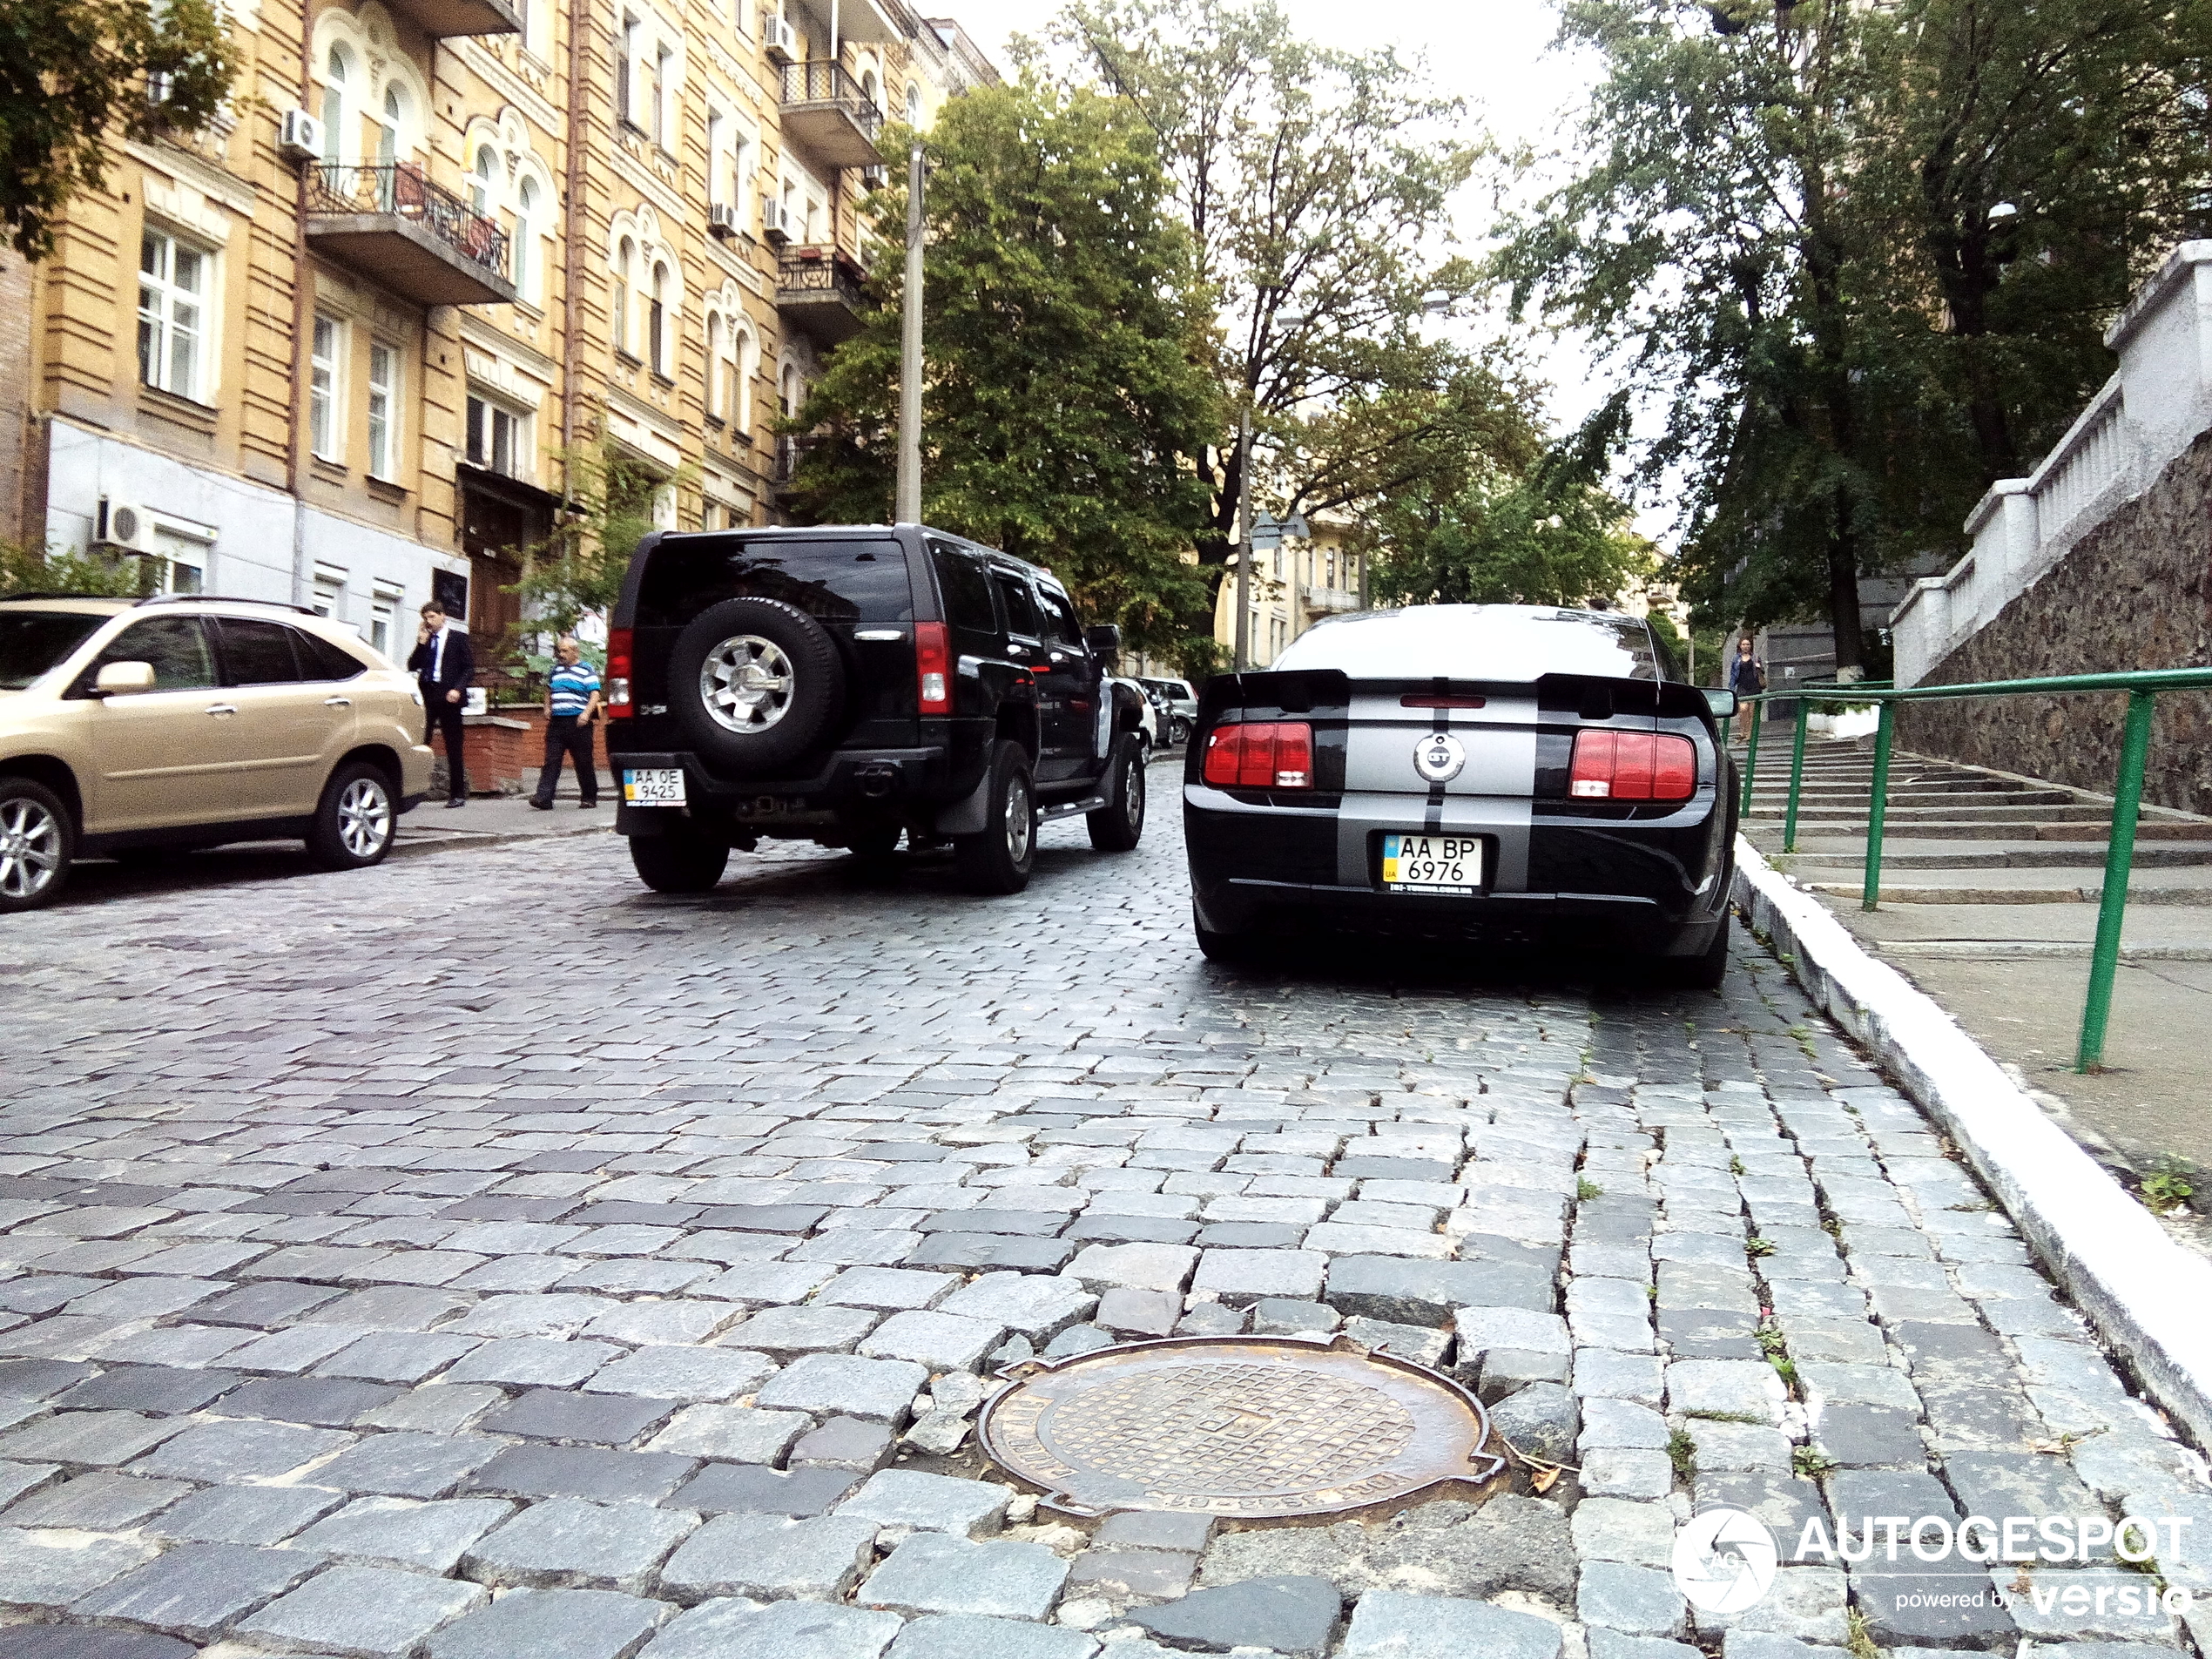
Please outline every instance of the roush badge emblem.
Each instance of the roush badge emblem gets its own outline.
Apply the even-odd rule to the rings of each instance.
[[[1457,777],[1464,768],[1467,758],[1464,747],[1458,738],[1447,733],[1433,733],[1424,737],[1417,745],[1413,755],[1413,767],[1422,779],[1432,784],[1445,783]]]

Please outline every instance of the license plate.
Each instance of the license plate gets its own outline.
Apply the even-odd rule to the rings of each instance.
[[[1480,838],[1435,834],[1386,834],[1382,839],[1381,880],[1386,891],[1472,896],[1481,889],[1483,843]]]
[[[642,806],[681,806],[686,804],[685,775],[682,768],[624,770],[622,775],[624,803]]]

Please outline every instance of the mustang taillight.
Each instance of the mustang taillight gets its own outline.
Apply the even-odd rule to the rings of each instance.
[[[1209,735],[1203,773],[1205,783],[1219,787],[1301,789],[1312,787],[1312,751],[1311,726],[1304,722],[1248,723],[1221,726]]]
[[[953,711],[950,682],[951,669],[947,624],[941,622],[922,622],[915,624],[918,703],[921,715],[948,715]]]
[[[1689,739],[1668,733],[1586,730],[1576,735],[1569,774],[1568,793],[1573,798],[1622,800],[1678,800],[1689,799],[1695,792],[1697,760]]]
[[[636,713],[631,696],[633,644],[632,630],[626,628],[610,629],[608,643],[604,700],[610,718],[631,718]]]

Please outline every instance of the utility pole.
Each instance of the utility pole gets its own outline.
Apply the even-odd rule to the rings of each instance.
[[[1238,439],[1238,562],[1236,587],[1236,609],[1234,669],[1240,673],[1251,667],[1251,567],[1253,552],[1250,508],[1251,445],[1251,410],[1249,398],[1240,415]]]
[[[906,260],[903,298],[900,402],[894,521],[918,523],[921,518],[921,429],[922,415],[924,247],[925,239],[924,190],[926,171],[922,145],[917,140],[910,146]]]

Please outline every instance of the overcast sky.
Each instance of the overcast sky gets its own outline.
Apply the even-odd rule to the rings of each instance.
[[[1560,148],[1592,76],[1588,58],[1550,51],[1558,20],[1550,0],[1462,0],[1444,6],[1399,8],[1327,0],[1281,0],[1284,9],[1301,32],[1319,42],[1354,49],[1394,44],[1406,57],[1422,59],[1437,87],[1467,100],[1472,118],[1509,147],[1527,145],[1542,156]],[[1015,31],[1038,35],[1059,8],[1058,0],[941,0],[940,16],[951,15],[1005,68],[1007,37]],[[1535,361],[1552,387],[1545,415],[1554,429],[1573,425],[1602,401],[1608,388],[1591,382],[1587,359],[1574,341],[1545,340],[1538,344]],[[1480,245],[1487,229],[1488,200],[1470,192],[1460,230],[1468,245]],[[1642,501],[1638,527],[1666,545],[1669,514]]]

